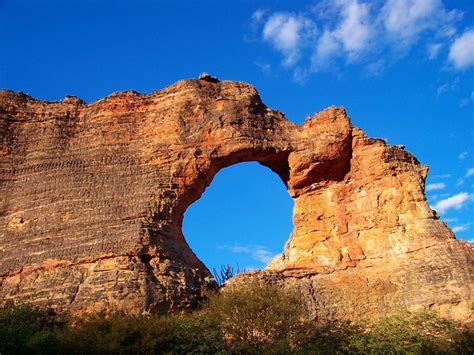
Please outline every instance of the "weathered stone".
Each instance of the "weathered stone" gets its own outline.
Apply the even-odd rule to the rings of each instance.
[[[205,72],[204,72],[200,74],[198,78],[200,80],[202,80],[215,83],[219,82],[219,79],[216,77],[212,77],[209,73]]]
[[[247,84],[227,81],[185,80],[148,95],[130,91],[117,93],[88,105],[73,96],[57,102],[40,101],[20,93],[0,90],[0,303],[15,301],[78,311],[100,311],[120,309],[136,313],[151,309],[163,313],[192,307],[205,289],[216,286],[207,269],[188,247],[181,230],[183,214],[187,207],[198,198],[220,169],[239,162],[256,161],[270,168],[281,177],[294,201],[293,231],[282,254],[275,258],[264,271],[240,275],[232,282],[239,282],[251,277],[302,289],[315,317],[332,318],[372,317],[398,310],[431,307],[454,319],[472,320],[473,257],[471,244],[456,240],[450,230],[429,207],[424,196],[424,185],[427,169],[401,147],[386,145],[382,140],[367,138],[359,128],[353,128],[343,108],[330,107],[299,125],[290,122],[279,112],[265,107],[254,87]]]

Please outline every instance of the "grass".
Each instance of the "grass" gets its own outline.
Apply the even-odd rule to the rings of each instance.
[[[160,316],[151,314],[135,316],[118,313],[106,317],[96,314],[81,318],[64,318],[47,311],[23,306],[10,306],[0,309],[0,354],[233,354],[334,354],[472,354],[474,350],[474,333],[472,328],[462,327],[452,322],[439,318],[434,312],[402,313],[372,322],[363,322],[355,324],[335,323],[317,324],[304,318],[306,312],[299,294],[269,285],[252,284],[238,289],[230,288],[223,292],[212,292],[199,310],[192,313],[175,316]]]

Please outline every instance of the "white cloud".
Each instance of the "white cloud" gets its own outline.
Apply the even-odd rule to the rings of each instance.
[[[367,74],[371,76],[376,76],[382,73],[384,69],[386,64],[385,60],[381,59],[380,59],[376,61],[368,64],[366,67],[366,74]]]
[[[468,177],[474,176],[474,168],[469,168],[466,173],[465,175],[466,179]]]
[[[258,248],[256,249],[255,249],[252,255],[255,260],[265,263],[267,263],[272,260],[275,255],[269,252],[267,249],[263,248]]]
[[[444,189],[446,186],[446,184],[441,182],[442,183],[432,183],[427,185],[426,187],[426,191],[431,191]]]
[[[256,9],[258,10],[254,11],[251,17],[251,19],[252,23],[256,24],[260,22],[263,18],[266,12],[267,11],[260,9]]]
[[[301,67],[296,67],[293,73],[293,80],[298,83],[304,83],[309,76],[310,74],[309,70],[305,69]]]
[[[441,43],[432,43],[427,46],[428,55],[429,59],[431,59],[432,60],[437,58],[441,48],[444,45]]]
[[[439,1],[433,0],[388,0],[382,9],[382,19],[385,27],[389,33],[406,38],[410,38],[416,35],[423,30],[431,25],[430,22],[436,9],[439,5]]]
[[[466,192],[462,192],[439,201],[432,207],[440,213],[443,213],[450,209],[458,209],[462,208],[465,202],[469,200],[470,196],[470,194]]]
[[[467,151],[464,151],[460,153],[458,157],[460,160],[464,160],[466,157],[467,159],[468,153]]]
[[[263,39],[272,44],[272,46],[284,56],[283,65],[286,66],[292,66],[299,60],[301,48],[306,44],[306,37],[311,36],[315,31],[315,26],[313,22],[304,16],[297,16],[285,13],[275,13],[268,18],[263,28]]]
[[[244,246],[240,245],[230,246],[232,247],[225,246],[219,247],[222,249],[227,249],[233,253],[242,254],[248,254],[254,260],[265,264],[272,260],[275,255],[269,251],[266,247],[259,245],[248,245]]]
[[[444,179],[452,177],[451,176],[451,174],[438,174],[431,177],[436,178]]]
[[[320,68],[326,67],[329,63],[329,59],[339,50],[339,45],[335,39],[332,33],[326,30],[320,38],[316,46],[315,52],[312,58],[312,68],[316,70]]]
[[[471,29],[464,32],[461,36],[457,38],[451,46],[449,52],[449,59],[456,69],[462,70],[474,66],[474,29]]]
[[[459,226],[454,226],[452,229],[453,232],[455,233],[465,231],[469,228],[468,227],[467,225],[461,225]]]
[[[266,75],[270,75],[271,73],[271,65],[268,63],[262,62],[258,60],[253,63]]]
[[[365,48],[373,35],[369,13],[369,8],[367,4],[360,3],[356,0],[350,1],[339,1],[343,18],[335,33],[336,36],[343,45],[344,49],[348,52],[349,56],[357,56],[361,50]]]
[[[460,81],[459,77],[457,77],[451,82],[445,83],[439,86],[437,90],[438,95],[440,95],[447,92],[454,91],[458,88]]]
[[[317,42],[312,59],[312,66],[315,71],[325,67],[333,56],[342,55],[346,56],[349,61],[356,60],[362,56],[365,51],[370,45],[371,41],[375,34],[375,30],[369,10],[369,6],[356,0],[347,0],[349,1],[338,0],[332,5],[337,13],[340,20],[332,30],[326,28]]]
[[[452,24],[456,19],[460,17],[460,13],[456,10],[450,11],[446,10],[441,0],[388,0],[382,8],[380,16],[382,22],[388,34],[397,41],[400,45],[405,46],[409,45],[417,41],[422,32],[429,30],[435,31],[439,37],[448,37],[454,35],[455,30]],[[440,48],[437,43],[431,50],[430,58],[433,54],[435,58]]]
[[[263,40],[268,43],[278,52],[283,55],[283,65],[292,68],[295,80],[302,81],[310,74],[333,68],[337,69],[341,64],[366,63],[364,71],[370,74],[378,74],[393,62],[397,60],[416,44],[426,49],[426,56],[431,59],[439,58],[441,53],[445,53],[456,34],[455,24],[463,14],[457,10],[448,10],[441,0],[386,0],[382,1],[354,0],[322,0],[310,9],[297,13],[276,12],[272,14],[259,10],[252,14],[251,23],[259,22]],[[452,90],[452,85],[448,84],[438,90],[442,92]]]

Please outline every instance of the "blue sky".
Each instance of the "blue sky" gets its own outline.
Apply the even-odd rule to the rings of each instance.
[[[204,70],[223,79],[249,82],[256,86],[267,106],[284,111],[290,120],[301,123],[304,117],[331,105],[345,106],[354,124],[362,128],[371,136],[385,138],[389,144],[404,144],[421,162],[430,166],[427,188],[428,201],[454,230],[458,238],[474,240],[474,5],[472,1],[410,0],[259,1],[210,2],[142,1],[35,1],[0,0],[0,87],[25,92],[42,99],[57,100],[70,93],[90,102],[116,91],[131,89],[146,93],[160,89],[180,79],[196,77]],[[200,200],[190,207],[185,216],[184,229],[187,240],[200,258],[211,268],[227,262],[250,268],[262,267],[267,259],[280,251],[291,230],[291,200],[276,175],[255,163],[235,165],[220,172]]]

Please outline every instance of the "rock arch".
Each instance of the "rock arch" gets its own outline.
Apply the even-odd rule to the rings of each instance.
[[[182,230],[186,241],[195,254],[207,267],[213,274],[227,264],[231,265],[235,271],[262,269],[268,261],[269,256],[281,252],[292,230],[292,214],[294,202],[280,176],[266,166],[256,161],[247,161],[236,163],[219,170],[201,196],[185,210],[182,226]]]
[[[374,316],[401,309],[431,306],[454,318],[472,319],[473,258],[471,245],[455,239],[451,231],[429,207],[424,196],[424,180],[428,169],[401,147],[387,145],[381,140],[367,138],[360,129],[353,128],[343,108],[330,107],[300,125],[289,122],[282,113],[265,107],[254,87],[247,84],[205,79],[185,80],[148,95],[131,92],[116,93],[88,105],[73,96],[57,102],[40,101],[20,93],[0,91],[0,131],[2,139],[0,154],[0,249],[1,303],[13,300],[77,311],[121,309],[136,313],[150,308],[163,313],[192,307],[204,289],[213,286],[208,273],[186,244],[181,231],[182,216],[187,206],[197,199],[219,169],[240,161],[257,161],[269,167],[281,177],[295,201],[294,229],[282,255],[274,260],[264,272],[243,275],[234,282],[245,282],[246,278],[258,278],[304,289],[314,317],[340,318]]]

